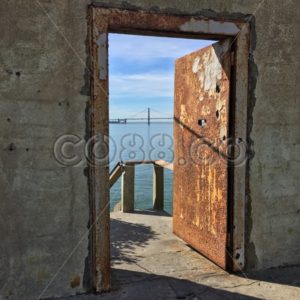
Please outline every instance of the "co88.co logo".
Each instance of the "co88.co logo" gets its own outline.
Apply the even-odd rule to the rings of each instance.
[[[160,133],[151,137],[150,142],[150,146],[149,159],[154,161],[155,160],[163,160],[171,162],[173,161],[174,154],[173,149],[173,138],[169,135],[165,133]]]

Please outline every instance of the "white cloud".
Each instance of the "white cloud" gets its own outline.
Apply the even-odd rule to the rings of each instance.
[[[109,53],[110,59],[120,58],[126,60],[132,60],[147,61],[159,58],[171,58],[175,59],[197,50],[205,47],[212,44],[214,41],[196,40],[189,39],[169,38],[164,38],[127,35],[114,34],[110,34],[109,49]]]
[[[142,98],[167,97],[173,97],[174,83],[174,74],[172,73],[159,74],[153,73],[142,73],[140,74],[115,74],[110,77],[110,96],[113,100],[114,98],[127,97]]]

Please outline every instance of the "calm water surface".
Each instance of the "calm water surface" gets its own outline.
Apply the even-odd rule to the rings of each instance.
[[[110,124],[110,170],[120,161],[131,160],[155,160],[162,159],[171,162],[173,161],[173,123],[153,123],[149,125],[146,123],[130,123],[126,124]],[[135,208],[140,209],[152,208],[152,165],[137,165],[135,171]],[[164,171],[164,205],[167,212],[172,213],[172,190],[173,172],[166,169]],[[120,201],[121,179],[119,179],[112,188],[110,193],[111,201],[111,209]]]

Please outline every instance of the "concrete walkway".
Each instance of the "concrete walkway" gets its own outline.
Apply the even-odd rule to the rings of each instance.
[[[188,246],[182,241],[172,234],[172,218],[162,213],[156,213],[149,210],[132,214],[117,212],[111,213],[112,251],[112,284],[112,292],[104,295],[82,295],[67,299],[75,299],[91,300],[102,299],[135,299],[139,300],[154,299],[240,299],[300,299],[300,267],[292,267],[268,270],[259,273],[232,275],[222,270]]]

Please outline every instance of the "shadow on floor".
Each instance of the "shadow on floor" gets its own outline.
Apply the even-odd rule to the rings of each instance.
[[[272,283],[276,283],[286,285],[298,287],[300,287],[300,265],[296,266],[282,267],[268,269],[260,271],[251,272],[247,272],[246,274],[248,278]],[[243,277],[243,275],[239,273],[239,276]]]
[[[113,264],[130,263],[134,263],[138,261],[139,257],[134,250],[136,246],[147,247],[149,240],[155,240],[157,234],[148,226],[141,224],[136,224],[123,221],[116,219],[112,219],[110,224],[111,228],[111,256]]]
[[[170,277],[125,270],[115,269],[112,269],[112,279],[113,285],[111,294],[104,295],[103,299],[167,299],[210,299],[208,300],[229,299],[231,300],[240,299],[248,300],[253,299],[260,299],[255,297],[249,296],[227,291],[217,289],[199,284],[186,280],[174,278]]]
[[[146,209],[144,210],[135,210],[133,214],[150,215],[156,216],[160,216],[173,217],[170,214],[163,210]]]

